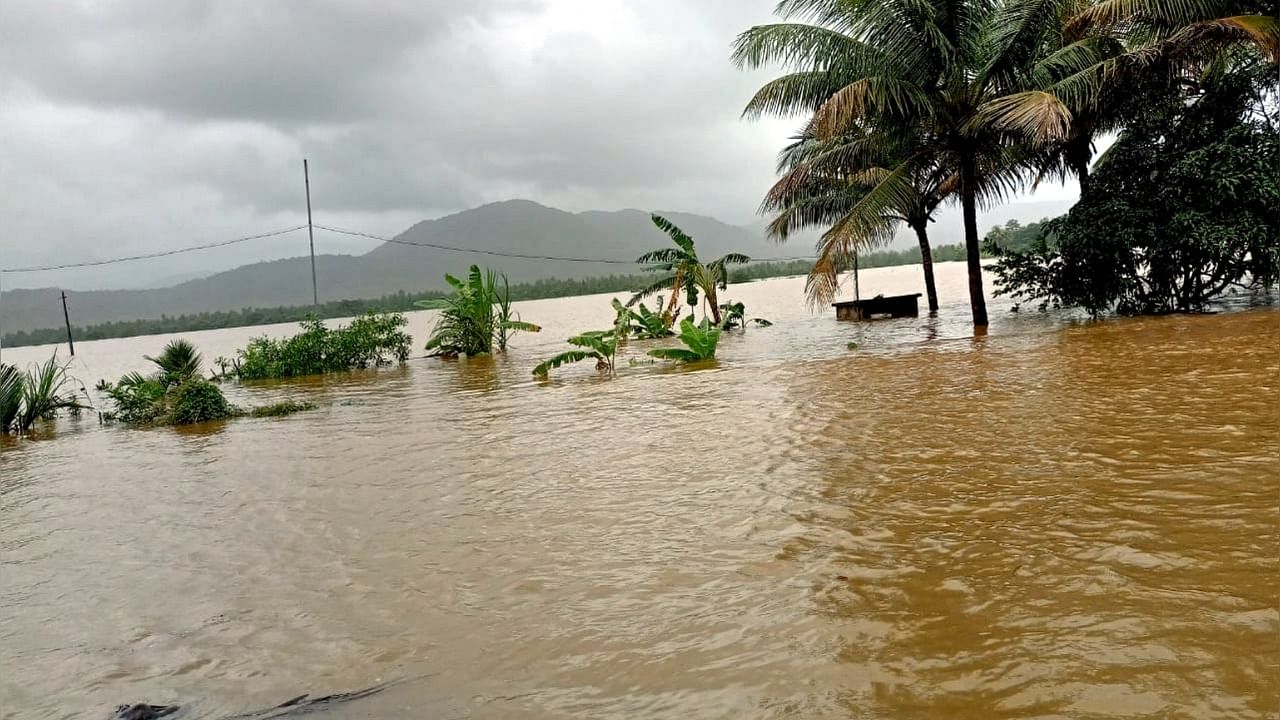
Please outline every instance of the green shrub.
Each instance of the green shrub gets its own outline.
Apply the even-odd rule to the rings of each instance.
[[[264,336],[252,339],[246,348],[238,351],[239,359],[232,370],[242,379],[259,379],[293,377],[365,368],[389,362],[388,355],[402,362],[407,359],[412,340],[402,329],[408,322],[401,313],[385,314],[371,313],[355,319],[347,326],[330,330],[320,320],[312,318],[301,323],[302,332],[290,338],[279,340]]]
[[[289,415],[298,412],[315,409],[316,405],[312,403],[291,401],[283,401],[277,403],[253,408],[249,414],[254,417],[280,417]]]
[[[446,274],[445,279],[454,291],[449,297],[418,304],[424,309],[440,309],[440,317],[426,346],[427,350],[442,356],[476,356],[491,354],[496,343],[498,350],[505,351],[509,337],[517,331],[538,332],[540,327],[520,320],[518,315],[512,312],[510,288],[505,275],[500,275],[492,270],[481,271],[477,265],[471,265],[466,281]],[[497,285],[500,277],[502,286]]]
[[[220,388],[208,381],[196,377],[181,383],[172,393],[171,408],[168,419],[170,424],[181,425],[192,424],[227,418],[235,414],[235,410],[227,401]]]
[[[135,372],[122,377],[116,384],[104,386],[106,393],[115,406],[113,411],[104,414],[104,419],[110,421],[118,420],[127,424],[142,425],[155,423],[168,414],[168,405],[167,398],[169,386],[162,376],[147,378]]]

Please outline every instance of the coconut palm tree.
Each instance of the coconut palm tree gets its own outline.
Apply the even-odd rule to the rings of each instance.
[[[766,230],[771,238],[784,240],[798,228],[813,226],[841,227],[844,219],[856,210],[877,178],[883,177],[902,151],[899,145],[914,142],[912,137],[895,137],[889,133],[853,132],[825,141],[818,139],[808,124],[779,155],[779,171],[782,175],[767,194],[760,211],[777,214]],[[938,167],[920,166],[911,179],[913,190],[911,202],[900,206],[883,208],[884,216],[875,233],[855,235],[827,232],[819,243],[817,259],[805,286],[811,305],[830,303],[838,287],[838,273],[843,267],[843,260],[890,237],[903,222],[915,232],[920,251],[929,312],[937,312],[938,302],[927,226],[941,202],[955,189],[956,176]]]
[[[1034,155],[1025,146],[1040,148],[1067,140],[1072,113],[1063,101],[1043,88],[1054,80],[1102,62],[1104,47],[1090,39],[1061,46],[1044,21],[1061,13],[1060,0],[1018,0],[1001,4],[976,0],[867,0],[858,3],[827,0],[785,0],[777,8],[784,22],[750,28],[737,38],[732,59],[747,69],[779,64],[791,71],[763,86],[748,103],[744,115],[810,115],[816,138],[829,141],[858,126],[876,132],[907,132],[920,139],[914,150],[870,178],[862,198],[831,232],[852,237],[883,237],[886,216],[893,208],[911,205],[917,193],[912,181],[929,167],[956,178],[956,195],[962,211],[974,326],[987,325],[976,214],[979,206],[1017,188],[1031,168]]]
[[[683,293],[690,308],[697,308],[699,290],[706,296],[715,324],[720,322],[717,289],[726,289],[728,281],[728,264],[745,264],[751,260],[748,256],[738,253],[729,253],[709,263],[702,263],[697,254],[693,239],[672,222],[654,213],[650,220],[672,239],[674,246],[656,249],[641,255],[636,262],[645,265],[645,270],[662,274],[657,280],[633,294],[625,306],[632,307],[650,295],[669,290],[671,294],[663,317],[669,329],[673,325],[678,313],[679,296]]]
[[[149,355],[143,358],[154,364],[165,374],[179,382],[199,375],[203,360],[201,355],[192,343],[184,339],[176,339],[167,343],[160,355],[153,357]]]

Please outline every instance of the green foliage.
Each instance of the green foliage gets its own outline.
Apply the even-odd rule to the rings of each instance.
[[[1040,240],[1053,241],[1046,235],[1051,219],[1045,218],[1040,221],[1023,225],[1016,220],[1010,220],[1003,226],[993,227],[984,238],[984,252],[990,256],[997,256],[1009,252],[1018,252],[1028,250]]]
[[[744,303],[740,302],[731,302],[720,306],[722,317],[720,328],[726,330],[745,328],[747,324],[753,324],[760,327],[767,327],[772,326],[772,322],[762,318],[747,318]]]
[[[0,434],[9,432],[21,409],[23,390],[23,377],[16,367],[5,364],[0,364]]]
[[[1135,119],[1099,163],[1089,189],[1067,215],[1045,224],[1045,232],[1024,251],[1003,253],[995,268],[999,292],[1046,305],[1079,306],[1095,315],[1113,310],[1124,315],[1199,310],[1232,287],[1270,286],[1280,273],[1280,139],[1254,100],[1261,95],[1246,73],[1206,78],[1203,95],[1188,103],[1179,98],[1154,99],[1143,116]]]
[[[234,370],[244,380],[293,377],[365,368],[390,362],[389,357],[401,362],[407,359],[412,340],[402,329],[408,322],[400,313],[384,314],[370,312],[364,316],[353,319],[349,325],[329,330],[320,320],[312,318],[301,323],[302,332],[287,339],[278,340],[264,336],[252,339],[246,348],[238,351],[239,358]]]
[[[690,318],[686,318],[681,322],[679,338],[686,348],[660,348],[649,350],[648,355],[658,358],[687,363],[692,363],[714,359],[721,332],[721,328],[712,325],[708,319],[704,319],[700,325],[695,325]]]
[[[114,406],[114,410],[104,414],[104,419],[109,421],[118,420],[127,424],[144,425],[156,423],[169,413],[168,397],[170,386],[163,376],[148,378],[136,372],[124,376],[113,385],[108,384],[104,389]]]
[[[184,339],[176,339],[169,342],[158,357],[144,356],[147,360],[158,366],[162,372],[184,378],[190,378],[199,374],[202,366],[202,358],[193,344]]]
[[[717,289],[726,289],[729,279],[728,264],[748,264],[751,258],[739,253],[729,253],[705,265],[698,257],[693,239],[673,223],[661,216],[654,214],[651,219],[655,226],[669,236],[674,246],[649,251],[638,258],[636,262],[645,265],[646,272],[657,273],[659,277],[635,293],[627,302],[627,306],[633,306],[646,297],[665,291],[671,292],[668,307],[662,313],[668,328],[678,314],[678,300],[682,293],[691,308],[697,308],[700,291],[705,297],[718,324],[719,320]]]
[[[632,329],[631,322],[634,314],[614,298],[612,305],[615,311],[615,320],[612,329],[585,332],[570,338],[566,341],[577,348],[562,352],[538,364],[531,373],[536,377],[546,378],[550,370],[588,359],[596,359],[598,369],[612,375],[616,372],[615,358],[619,349],[625,342]]]
[[[235,410],[227,401],[220,388],[209,381],[193,377],[185,380],[175,387],[171,394],[171,406],[166,424],[181,425],[192,424],[228,418],[235,414]]]
[[[48,361],[35,364],[23,373],[11,366],[0,364],[0,433],[10,432],[20,434],[30,431],[37,421],[53,419],[65,410],[74,414],[89,407],[77,399],[75,387],[78,383],[67,373],[67,364],[58,363],[55,353]]]
[[[511,292],[506,276],[489,269],[482,273],[478,266],[472,265],[465,281],[448,274],[444,277],[453,290],[453,294],[436,303],[429,303],[428,307],[440,309],[440,317],[426,346],[427,350],[443,356],[475,356],[492,354],[495,343],[501,351],[506,349],[509,335],[517,331],[538,332],[541,327],[524,322],[511,312]],[[497,286],[501,276],[502,288]]]
[[[629,332],[638,339],[648,339],[666,337],[673,335],[666,312],[654,312],[648,309],[644,303],[640,302],[637,308],[633,310],[623,306],[616,299],[612,301],[616,312],[626,313],[626,320],[629,324]],[[659,297],[659,306],[663,303]]]
[[[252,417],[281,417],[304,411],[315,409],[316,405],[308,402],[286,401],[283,401],[272,404],[253,408],[249,413]]]

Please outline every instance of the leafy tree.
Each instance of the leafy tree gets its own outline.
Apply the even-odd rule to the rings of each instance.
[[[996,267],[1000,292],[1047,304],[1083,307],[1094,315],[1111,310],[1126,314],[1200,310],[1230,287],[1269,286],[1280,276],[1280,141],[1274,129],[1276,111],[1260,101],[1267,83],[1273,82],[1265,65],[1252,70],[1212,68],[1198,81],[1203,92],[1191,101],[1166,95],[1148,100],[1146,112],[1130,121],[1129,127],[1099,162],[1090,189],[1066,216],[1046,223],[1046,232],[1027,251],[1003,253]]]
[[[541,327],[522,321],[510,311],[510,288],[505,275],[501,276],[504,289],[498,290],[498,274],[491,269],[482,273],[478,266],[472,265],[465,281],[450,275],[444,277],[453,290],[453,294],[437,302],[420,304],[421,308],[440,308],[441,315],[425,349],[446,356],[474,356],[491,354],[496,342],[502,351],[506,348],[509,333],[516,331],[539,332]]]
[[[626,305],[632,306],[649,296],[668,289],[671,293],[669,303],[664,313],[669,327],[678,315],[678,303],[682,292],[690,308],[697,308],[700,290],[706,297],[715,322],[719,323],[717,289],[726,289],[729,278],[727,265],[749,263],[750,257],[737,253],[729,253],[709,263],[703,264],[697,254],[693,239],[673,223],[655,213],[650,220],[672,239],[674,247],[661,248],[642,254],[636,262],[645,265],[648,272],[659,273],[661,277],[635,293]]]

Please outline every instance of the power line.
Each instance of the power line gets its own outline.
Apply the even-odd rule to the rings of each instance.
[[[385,237],[367,233],[318,224],[314,228],[340,234],[371,239],[393,244],[416,247],[424,247],[449,251],[479,254],[502,257],[569,262],[633,265],[641,264],[633,260],[590,258],[517,253],[451,246],[427,242],[417,242]],[[813,260],[811,256],[795,256],[791,257],[763,258],[751,258],[749,262],[784,262],[802,260]]]
[[[98,266],[163,257],[233,245],[249,241],[277,236],[300,230],[308,227],[304,224],[288,228],[250,236],[241,237],[229,240],[145,254],[100,260],[40,266],[32,266],[13,268],[0,268],[0,273],[25,273],[56,270]]]

